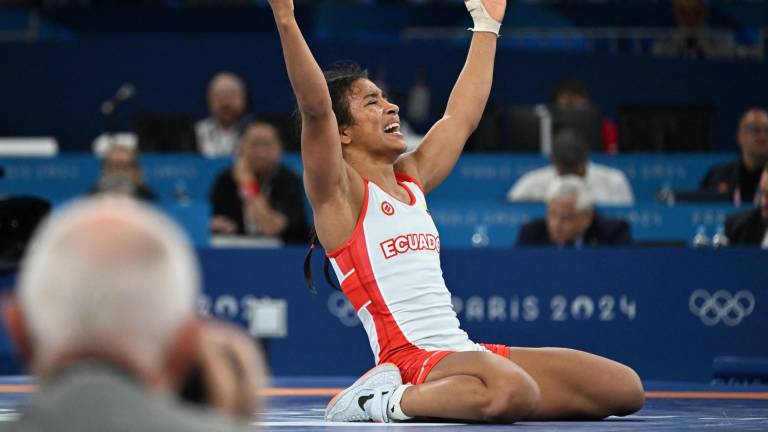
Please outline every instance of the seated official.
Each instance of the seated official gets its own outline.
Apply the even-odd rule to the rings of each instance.
[[[564,130],[555,135],[552,146],[551,165],[527,173],[518,180],[508,193],[507,198],[509,202],[545,202],[547,198],[547,192],[558,177],[569,175],[577,176],[583,179],[593,202],[606,205],[631,205],[634,201],[633,193],[626,177],[623,172],[617,169],[599,164],[590,162],[589,157],[589,150],[586,142],[576,131]]]
[[[218,175],[210,195],[212,211],[211,229],[214,234],[223,235],[242,235],[278,238],[287,243],[304,243],[308,241],[309,233],[304,211],[303,194],[300,178],[280,162],[282,157],[282,143],[275,128],[267,122],[256,121],[248,127],[241,142],[235,166],[226,169]]]
[[[764,164],[768,161],[768,112],[761,108],[751,108],[744,113],[739,122],[737,136],[741,154],[739,158],[733,161],[721,163],[709,169],[700,184],[700,190],[723,193],[727,193],[731,201],[736,205],[757,203],[758,198],[756,193]]]
[[[210,116],[197,122],[195,127],[198,149],[201,155],[209,158],[230,156],[234,154],[250,116],[247,112],[247,90],[244,80],[239,76],[231,72],[222,71],[213,76],[209,82],[207,93],[207,102]]]
[[[147,202],[156,202],[156,195],[144,182],[138,155],[135,149],[124,146],[114,145],[104,153],[99,182],[87,193],[92,194],[108,193],[129,196]]]
[[[731,245],[758,245],[765,249],[768,249],[768,163],[766,163],[763,170],[758,189],[758,197],[759,206],[752,209],[738,212],[729,216],[726,221],[726,235]]]
[[[631,237],[629,224],[623,220],[606,218],[599,215],[594,209],[592,200],[582,179],[575,176],[565,176],[556,180],[549,191],[547,205],[547,215],[545,219],[538,219],[527,223],[521,228],[517,242],[518,246],[553,245],[561,247],[576,246],[618,245],[631,243]]]

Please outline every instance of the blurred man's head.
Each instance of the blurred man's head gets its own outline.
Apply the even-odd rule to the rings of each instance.
[[[190,245],[174,223],[158,212],[135,201],[123,198],[106,197],[81,201],[54,214],[35,235],[23,264],[19,279],[17,316],[15,334],[36,373],[44,376],[53,372],[64,363],[84,357],[117,360],[117,364],[129,365],[156,384],[170,384],[171,364],[178,366],[177,354],[189,348],[181,348],[193,333],[196,299],[199,289],[198,267]]]
[[[768,160],[768,112],[764,109],[755,107],[748,110],[743,114],[739,122],[738,137],[738,142],[741,149],[744,161],[751,170],[756,170],[763,166]]]
[[[572,244],[581,238],[591,224],[594,216],[593,204],[582,178],[575,176],[565,176],[557,179],[550,189],[547,204],[547,225],[550,238],[555,244],[560,245]]]
[[[109,192],[132,194],[136,188],[143,183],[141,168],[138,160],[138,156],[135,150],[131,148],[123,146],[113,146],[105,152],[102,162],[101,174],[98,187],[100,191]]]
[[[552,92],[551,99],[551,103],[555,106],[561,108],[584,108],[591,105],[590,95],[586,84],[582,81],[575,79],[564,79],[557,83]]]
[[[236,124],[245,113],[246,107],[247,92],[243,80],[235,74],[228,72],[220,72],[209,81],[207,97],[209,112],[223,127],[230,127]]]
[[[589,152],[587,144],[581,135],[574,131],[570,130],[564,130],[555,134],[553,141],[551,160],[559,176],[572,175],[582,177],[586,176],[587,165],[589,161]]]
[[[679,27],[685,29],[693,29],[702,27],[706,24],[707,12],[707,7],[704,0],[674,0],[674,6],[676,19]]]
[[[766,163],[761,177],[759,185],[760,201],[760,207],[762,216],[765,221],[768,221],[768,163]]]
[[[247,163],[256,175],[266,174],[275,170],[278,166],[282,157],[282,151],[283,147],[277,129],[269,123],[261,121],[257,121],[250,124],[246,130],[240,142],[239,157],[246,159]]]

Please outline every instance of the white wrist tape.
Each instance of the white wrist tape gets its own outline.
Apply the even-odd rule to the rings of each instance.
[[[490,32],[496,34],[498,37],[500,31],[501,23],[492,18],[487,11],[480,0],[465,0],[464,3],[469,12],[472,17],[474,23],[474,27],[468,29],[474,32]]]

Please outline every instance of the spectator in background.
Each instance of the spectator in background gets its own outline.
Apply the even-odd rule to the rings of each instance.
[[[196,314],[196,304],[199,291],[199,273],[193,250],[177,227],[165,216],[133,200],[122,198],[97,198],[78,203],[56,213],[36,233],[22,266],[16,299],[3,302],[3,318],[23,357],[40,384],[16,422],[5,425],[10,431],[246,431],[248,426],[235,421],[236,415],[247,421],[256,402],[260,375],[259,357],[247,336],[231,327],[200,321]],[[208,384],[205,395],[209,409],[194,408],[174,396],[192,366],[197,366]]]
[[[589,151],[587,145],[578,133],[568,130],[564,130],[554,135],[551,159],[552,165],[531,171],[520,178],[510,190],[507,197],[510,202],[543,202],[547,200],[549,190],[560,176],[573,175],[583,178],[585,182],[592,201],[597,204],[618,205],[631,205],[634,201],[633,193],[626,177],[620,170],[594,163],[589,161]]]
[[[300,178],[281,163],[282,153],[282,143],[277,131],[271,124],[261,121],[257,121],[249,125],[241,142],[235,166],[224,170],[218,175],[210,196],[213,215],[211,222],[211,228],[214,234],[260,236],[281,238],[285,243],[303,243],[308,241],[308,229],[304,211],[303,194]]]
[[[587,86],[583,81],[575,79],[562,79],[554,88],[551,95],[551,104],[556,107],[561,108],[571,108],[575,109],[592,107],[593,105]],[[610,119],[602,116],[601,123],[602,146],[605,153],[614,154],[618,152],[618,134],[616,124]]]
[[[137,150],[131,147],[114,145],[106,151],[103,157],[100,177],[97,184],[90,190],[88,194],[99,194],[106,193],[130,196],[148,202],[156,201],[156,195],[148,186],[144,184],[143,175],[139,161]]]
[[[758,197],[759,207],[739,212],[729,216],[726,221],[726,235],[731,245],[760,245],[763,249],[768,249],[768,162],[764,166],[759,184],[759,190]]]
[[[657,56],[664,57],[679,57],[695,59],[700,58],[710,59],[731,58],[736,54],[737,47],[733,36],[726,37],[714,35],[707,26],[708,7],[706,0],[674,0],[673,4],[677,27],[675,34],[670,37],[659,40],[652,46],[652,53]]]
[[[247,108],[247,91],[244,81],[236,74],[229,72],[219,72],[209,82],[207,92],[207,100],[210,116],[196,123],[195,128],[199,150],[201,154],[207,157],[216,157],[229,156],[235,153],[236,147],[241,138],[244,128],[248,121]]]
[[[537,219],[523,225],[519,234],[517,243],[519,246],[554,245],[561,247],[572,246],[576,247],[606,245],[619,245],[631,243],[630,227],[624,220],[604,218],[594,210],[593,203],[582,178],[575,176],[565,176],[558,179],[552,184],[548,195],[546,219]]]
[[[741,155],[739,159],[729,162],[719,164],[711,168],[706,174],[700,185],[700,189],[704,191],[714,191],[722,193],[727,193],[735,204],[756,202],[756,192],[761,175],[763,167],[768,160],[768,112],[762,108],[754,107],[746,111],[742,116],[739,123],[737,134],[738,143],[741,150]]]

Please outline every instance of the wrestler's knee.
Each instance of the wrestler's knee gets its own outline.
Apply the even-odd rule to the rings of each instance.
[[[615,373],[616,379],[616,386],[610,401],[611,407],[612,415],[623,416],[631,414],[638,411],[643,407],[645,399],[644,389],[640,378],[636,372],[631,368],[622,364],[617,364]]]
[[[612,360],[591,354],[569,349],[561,349],[557,351],[565,361],[575,364],[580,364],[583,369],[589,372],[584,375],[587,381],[580,380],[580,382],[573,384],[575,392],[582,394],[589,407],[585,414],[587,418],[602,418],[613,415],[620,416],[631,414],[641,409],[644,404],[644,389],[639,376],[632,368]]]
[[[488,383],[488,393],[486,402],[482,411],[485,422],[497,422],[509,423],[527,418],[531,418],[538,408],[541,399],[540,390],[536,382],[526,373],[521,368],[499,374]]]

